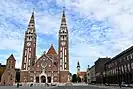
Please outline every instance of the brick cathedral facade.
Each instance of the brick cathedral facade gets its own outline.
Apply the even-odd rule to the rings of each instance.
[[[48,51],[43,53],[43,54],[38,60],[36,57],[36,39],[37,35],[36,33],[34,12],[33,12],[29,22],[28,28],[26,32],[25,33],[24,45],[23,52],[22,63],[20,75],[20,82],[23,83],[31,82],[40,83],[65,83],[69,81],[69,48],[68,31],[66,21],[65,12],[63,9],[63,16],[62,14],[61,24],[58,37],[58,54],[55,50],[53,45],[52,43]]]

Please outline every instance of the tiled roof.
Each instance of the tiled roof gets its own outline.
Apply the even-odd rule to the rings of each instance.
[[[53,46],[53,44],[51,44],[51,46],[47,53],[48,54],[57,54]]]
[[[78,72],[78,74],[77,72],[78,76],[85,76],[86,74],[86,72]]]
[[[11,54],[8,59],[11,60],[12,60],[16,61],[13,55],[14,54]]]

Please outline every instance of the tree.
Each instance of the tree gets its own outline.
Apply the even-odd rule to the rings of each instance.
[[[70,80],[72,83],[72,73],[69,72]]]
[[[73,84],[74,83],[77,82],[77,75],[75,74],[73,74],[72,79]]]
[[[81,82],[81,79],[78,75],[77,78],[77,82]]]
[[[87,83],[87,74],[85,74],[84,77],[84,82]]]

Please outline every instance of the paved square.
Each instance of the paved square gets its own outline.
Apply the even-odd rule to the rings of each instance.
[[[123,87],[121,88],[117,87],[113,87],[109,86],[111,87],[107,87],[101,86],[102,87],[98,86],[59,86],[49,87],[35,86],[31,87],[27,86],[21,86],[18,88],[15,86],[0,86],[0,89],[132,89],[130,88]]]

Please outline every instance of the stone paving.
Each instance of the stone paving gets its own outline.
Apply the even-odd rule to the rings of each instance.
[[[104,86],[98,85],[87,85],[90,86],[99,88],[110,89],[133,89],[133,88],[127,87],[121,87],[121,88],[117,86],[106,86],[102,85]]]
[[[31,86],[33,87],[27,86],[21,86],[18,88],[15,86],[0,86],[0,89],[133,89],[133,88],[124,87],[120,88],[115,86],[107,86],[93,85],[87,85],[83,84],[85,85],[78,84],[74,84],[70,86],[52,86],[48,87],[40,86]]]

